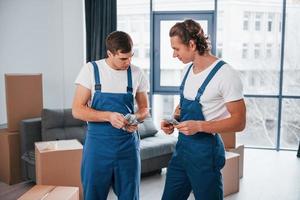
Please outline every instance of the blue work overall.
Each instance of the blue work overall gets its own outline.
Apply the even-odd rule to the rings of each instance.
[[[111,185],[119,200],[135,200],[139,199],[140,169],[140,159],[139,138],[136,132],[134,133],[130,133],[124,130],[113,127],[109,122],[89,122],[86,138],[83,150],[83,154],[81,174],[85,200],[106,200]],[[132,78],[130,65],[127,71],[127,78],[128,80],[127,93],[111,93],[101,92],[101,85],[98,67],[96,63],[92,62],[94,68],[95,80],[95,94],[94,94],[91,107],[96,110],[103,111],[117,112],[125,115],[129,113],[133,114],[134,103],[133,99]]]
[[[164,192],[162,199],[165,200],[186,200],[189,196],[192,189],[196,200],[219,200],[223,199],[223,191],[222,176],[220,171],[223,167],[225,163],[225,154],[223,142],[218,134],[212,134],[203,132],[199,132],[189,136],[179,133],[177,145],[167,170],[167,175]],[[193,64],[189,66],[189,68],[185,75],[180,88],[180,120],[181,122],[189,120],[205,120],[202,110],[202,105],[199,103],[207,85],[224,63],[223,61],[219,61],[215,67],[213,68],[200,87],[194,100],[189,100],[185,98],[183,93],[186,80]]]

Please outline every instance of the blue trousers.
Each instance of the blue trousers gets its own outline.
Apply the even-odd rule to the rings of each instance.
[[[192,190],[196,200],[223,200],[223,188],[221,170],[225,164],[225,160],[224,147],[222,141],[218,138],[214,137],[219,137],[218,135],[214,136],[211,135],[199,140],[187,139],[179,138],[176,148],[167,170],[167,175],[164,193],[162,199],[165,200],[186,200],[189,196]]]

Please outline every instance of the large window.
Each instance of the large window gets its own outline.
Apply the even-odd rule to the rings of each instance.
[[[300,50],[300,39],[299,35],[300,31],[300,25],[299,21],[300,17],[300,1],[296,1],[288,0],[287,3],[287,11],[285,29],[285,48],[284,61],[283,84],[283,95],[289,95],[293,96],[295,95],[300,96],[300,58],[299,54]]]
[[[247,122],[246,129],[238,135],[238,143],[243,143],[247,146],[280,149],[296,149],[299,143],[300,133],[300,125],[298,121],[300,114],[300,59],[299,55],[300,47],[300,40],[299,36],[300,26],[297,20],[300,16],[300,1],[287,0],[285,17],[283,14],[283,1],[279,0],[247,1],[238,0],[229,2],[224,0],[216,0],[218,9],[216,23],[216,54],[240,72],[244,87],[245,99],[247,106]],[[118,0],[119,7],[123,7],[123,11],[118,8],[118,27],[128,28],[132,18],[136,13],[140,21],[142,8],[147,9],[140,25],[144,27],[133,33],[135,41],[135,34],[144,34],[144,38],[135,43],[139,51],[139,56],[148,64],[141,64],[150,68],[149,55],[155,56],[152,51],[156,51],[151,47],[150,38],[154,39],[149,30],[150,25],[150,0],[146,1]],[[186,1],[178,0],[173,1],[165,0],[152,0],[152,12],[213,11],[215,10],[214,0],[190,0]],[[156,125],[159,126],[160,120],[167,115],[171,115],[179,100],[179,95],[165,95],[173,92],[167,88],[166,93],[154,92],[153,97],[152,112]],[[158,74],[151,74],[154,76],[159,75],[162,86],[179,85],[182,66],[178,69],[165,67],[163,63],[164,67],[159,68]],[[162,24],[166,30],[160,30],[167,33],[170,25]],[[173,58],[165,59],[171,63]],[[163,39],[168,43],[168,36]],[[154,62],[151,68],[157,67]],[[151,82],[152,87],[157,83]],[[139,59],[133,58],[135,63]]]
[[[190,0],[186,1],[180,0],[171,0],[173,1],[167,0],[152,0],[153,4],[153,11],[193,11],[214,10],[214,0]]]
[[[224,59],[230,63],[233,67],[239,70],[243,81],[247,107],[247,125],[245,130],[240,134],[238,134],[238,142],[244,143],[247,146],[273,148],[281,148],[296,149],[299,142],[300,132],[299,123],[295,120],[300,113],[300,88],[299,82],[300,80],[299,68],[300,59],[297,52],[300,50],[300,40],[297,34],[300,30],[300,26],[296,19],[300,17],[300,1],[287,1],[286,10],[287,15],[284,41],[285,49],[282,53],[282,19],[283,1],[277,0],[256,2],[254,5],[252,1],[238,1],[235,5],[229,4],[224,0],[219,0],[218,3],[219,12],[223,12],[227,18],[223,19],[224,23],[241,24],[241,27],[229,26],[222,25],[223,31],[217,34],[217,43],[222,42],[224,47],[223,49]],[[240,17],[235,16],[231,18],[225,14],[229,12],[241,13]],[[227,32],[233,32],[240,37],[230,37]],[[236,52],[235,46],[243,47],[241,53]],[[235,55],[243,55],[238,57]],[[283,67],[281,62],[283,59]]]
[[[300,99],[296,99],[286,98],[283,101],[282,107],[282,111],[281,132],[281,138],[280,143],[282,148],[297,148],[298,145],[300,140]]]
[[[280,143],[282,148],[291,148],[296,149],[299,143],[300,137],[300,98],[300,59],[299,55],[300,49],[300,40],[299,36],[300,26],[299,22],[300,16],[300,1],[287,0],[286,9],[285,36],[284,56],[283,73],[283,96],[282,109],[281,132]]]
[[[134,56],[131,63],[142,68],[145,74],[149,77],[150,73],[150,59],[149,55],[150,37],[150,0],[117,0],[117,29],[121,31],[127,32],[132,38],[134,44],[133,45]]]
[[[153,17],[154,28],[153,41],[154,56],[153,59],[153,68],[154,74],[153,78],[154,86],[154,92],[162,93],[165,92],[173,92],[173,94],[178,94],[182,73],[186,65],[177,59],[179,58],[173,58],[173,50],[170,44],[169,31],[172,26],[177,22],[182,21],[185,19],[190,18],[194,19],[199,22],[203,29],[205,34],[209,37],[214,46],[213,19],[213,12],[202,12],[197,12],[154,12]]]

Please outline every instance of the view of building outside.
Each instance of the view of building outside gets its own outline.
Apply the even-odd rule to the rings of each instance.
[[[169,31],[173,25],[175,25],[177,21],[169,20],[161,20],[160,25],[160,74],[161,74],[160,78],[160,82],[161,86],[179,86],[181,82],[181,80],[185,66],[182,62],[177,59],[179,58],[173,58],[173,50],[170,45]],[[203,21],[198,21],[196,22],[200,23],[205,33],[207,33],[207,27],[208,25],[206,20],[201,20]],[[188,65],[192,63],[187,64]]]
[[[223,24],[221,30],[217,29],[217,46],[223,46],[217,50],[221,53],[223,59],[240,72],[244,88],[244,94],[261,95],[279,95],[280,55],[281,51],[282,1],[278,0],[256,1],[257,0],[243,1],[229,1],[220,0],[218,5],[222,18],[218,17],[217,24]],[[245,98],[247,109],[247,122],[245,130],[237,135],[237,139],[239,143],[243,143],[249,146],[257,147],[276,148],[278,123],[278,104],[279,102],[277,98]]]
[[[300,99],[284,97],[282,103],[281,122],[278,121],[279,105],[279,98],[275,96],[280,94],[280,72],[282,31],[282,12],[283,6],[281,0],[266,0],[262,1],[254,0],[244,1],[240,0],[232,1],[218,0],[216,55],[224,60],[239,71],[244,85],[244,94],[254,95],[256,97],[245,98],[247,109],[247,122],[246,129],[238,135],[238,143],[243,143],[248,146],[259,147],[275,148],[277,140],[278,122],[281,126],[280,133],[280,147],[294,149],[298,148],[300,133]],[[150,0],[118,0],[118,30],[126,31],[132,36],[134,43],[134,57],[132,62],[143,69],[149,76],[150,64]],[[300,59],[298,55],[300,50],[300,39],[297,35],[300,31],[300,25],[298,21],[300,17],[300,0],[287,0],[286,14],[283,75],[282,94],[300,97]],[[153,11],[177,11],[214,10],[214,0],[184,0],[175,0],[171,1],[165,0],[153,0]],[[162,118],[172,114],[173,110],[179,102],[179,95],[161,95],[155,94],[153,98],[153,117],[158,128]],[[161,85],[178,86],[184,65],[161,66]],[[168,31],[164,30],[166,35],[161,45],[161,51],[170,47]],[[166,52],[161,52],[163,59],[178,63],[172,57],[168,58]],[[268,98],[259,95],[274,95]]]
[[[149,77],[150,65],[150,0],[118,0],[117,15],[117,29],[129,33],[133,40],[133,51],[134,55],[132,61],[134,65],[138,66],[143,69],[144,73]]]
[[[287,0],[285,34],[285,48],[283,81],[283,95],[291,95],[299,97],[300,93],[300,58],[299,54],[300,50],[300,39],[299,37],[300,25],[299,21],[300,17],[300,0]],[[284,99],[282,106],[281,137],[281,146],[284,148],[296,148],[297,144],[297,139],[299,142],[300,134],[300,99]]]

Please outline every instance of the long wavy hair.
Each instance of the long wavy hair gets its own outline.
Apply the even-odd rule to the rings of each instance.
[[[190,40],[194,40],[195,44],[196,44],[196,48],[198,51],[199,55],[202,55],[211,50],[211,46],[210,43],[209,38],[205,35],[203,30],[199,23],[191,19],[184,20],[186,21],[176,23],[170,30],[169,32],[169,36],[172,37],[177,36],[181,39],[182,43],[188,46],[190,41]]]

